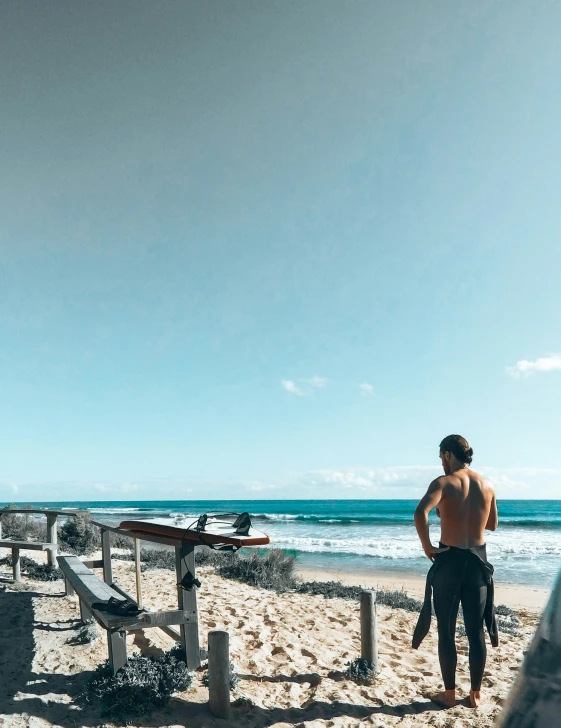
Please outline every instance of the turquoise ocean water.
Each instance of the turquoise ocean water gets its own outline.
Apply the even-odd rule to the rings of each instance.
[[[315,568],[360,574],[386,571],[404,575],[425,574],[429,564],[420,547],[413,522],[413,512],[417,501],[406,500],[254,501],[190,501],[54,502],[34,504],[41,507],[62,508],[88,508],[94,518],[116,524],[125,519],[164,517],[189,525],[195,516],[204,512],[250,512],[255,526],[270,535],[272,546],[293,550],[301,568]],[[497,531],[487,534],[489,560],[495,565],[497,581],[550,588],[561,565],[561,501],[506,500],[499,502],[500,525]],[[438,518],[431,519],[432,542],[437,544],[439,535]]]

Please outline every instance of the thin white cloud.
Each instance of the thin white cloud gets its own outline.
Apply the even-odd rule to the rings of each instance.
[[[282,380],[281,385],[286,391],[294,395],[299,396],[305,396],[305,392],[297,386],[293,380]]]
[[[372,385],[366,382],[364,382],[359,385],[359,388],[361,392],[364,396],[369,396],[373,395],[374,391],[374,389]]]
[[[264,483],[259,481],[251,481],[245,483],[244,486],[246,490],[254,492],[260,492],[269,490],[273,490],[277,487],[273,484]]]
[[[512,377],[528,376],[537,372],[549,372],[557,370],[561,370],[561,354],[555,354],[544,357],[541,357],[535,360],[520,360],[513,366],[507,367],[507,373]]]
[[[328,384],[328,380],[327,378],[316,375],[309,380],[309,384],[313,387],[316,388],[323,388]]]

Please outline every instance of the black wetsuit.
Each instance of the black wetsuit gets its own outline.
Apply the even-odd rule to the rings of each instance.
[[[460,602],[462,606],[465,628],[469,644],[469,664],[472,690],[480,690],[486,659],[486,649],[483,627],[485,621],[493,647],[499,645],[494,610],[493,568],[487,561],[486,548],[483,544],[466,550],[451,546],[448,551],[436,555],[435,560],[427,576],[425,599],[413,637],[413,648],[417,648],[429,630],[431,617],[431,592],[434,602],[434,609],[438,622],[439,658],[446,691],[455,688],[455,677],[457,658],[455,639],[456,621]]]

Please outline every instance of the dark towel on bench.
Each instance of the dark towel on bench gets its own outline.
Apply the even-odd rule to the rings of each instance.
[[[144,609],[140,609],[134,602],[125,599],[123,600],[119,600],[112,596],[107,602],[97,602],[92,604],[93,608],[100,611],[107,612],[114,615],[121,616],[135,616],[145,611]]]

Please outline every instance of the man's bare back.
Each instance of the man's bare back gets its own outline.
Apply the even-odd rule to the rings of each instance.
[[[469,468],[464,468],[449,475],[445,475],[438,478],[438,489],[441,495],[438,507],[441,520],[441,541],[448,546],[453,546],[465,549],[484,544],[485,538],[484,533],[485,529],[495,530],[496,526],[496,502],[494,490],[490,483],[482,476]]]

